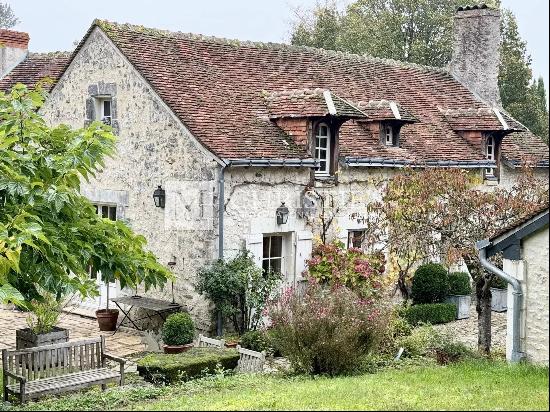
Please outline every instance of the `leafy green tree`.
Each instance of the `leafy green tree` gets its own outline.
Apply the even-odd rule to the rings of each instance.
[[[6,29],[10,29],[19,23],[19,19],[15,16],[12,10],[10,5],[6,3],[0,3],[0,28]]]
[[[291,38],[292,44],[337,50],[427,65],[443,67],[450,61],[452,54],[453,17],[457,7],[471,4],[470,0],[357,0],[348,5],[344,10],[340,10],[336,2],[331,0],[319,4],[312,10],[297,13],[298,17],[292,29]],[[546,93],[543,82],[537,81],[532,82],[531,59],[526,50],[526,43],[520,38],[515,17],[510,10],[502,9],[501,39],[502,43],[501,53],[502,57],[499,78],[499,86],[503,107],[536,134],[548,140],[548,111],[546,107]],[[500,0],[494,0],[488,5],[500,8]]]
[[[73,130],[64,124],[50,128],[38,113],[46,95],[41,85],[31,90],[17,83],[8,94],[0,93],[0,299],[20,300],[23,295],[26,302],[51,292],[59,301],[65,294],[79,292],[83,297],[97,294],[97,286],[89,277],[90,266],[100,271],[105,281],[118,280],[122,288],[144,283],[146,289],[163,286],[171,275],[145,247],[146,241],[144,237],[133,233],[122,221],[113,222],[98,216],[92,204],[79,192],[81,179],[88,180],[101,170],[105,157],[115,153],[115,138],[108,127],[97,121],[84,129]]]

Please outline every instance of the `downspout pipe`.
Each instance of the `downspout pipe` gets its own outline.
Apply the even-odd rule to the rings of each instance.
[[[512,286],[513,292],[512,335],[512,345],[511,362],[519,362],[524,357],[524,353],[521,350],[520,334],[521,306],[522,308],[523,295],[521,283],[515,278],[492,264],[487,258],[487,253],[486,248],[491,244],[488,240],[477,242],[478,253],[481,264],[485,269],[502,279]]]
[[[225,163],[220,167],[218,179],[218,259],[224,259],[224,219],[225,197],[225,171],[229,164]],[[216,327],[217,331],[217,336],[222,336],[223,330],[223,324],[222,313],[218,310],[217,317]]]

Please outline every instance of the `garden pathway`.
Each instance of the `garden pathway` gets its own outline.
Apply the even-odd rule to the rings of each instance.
[[[96,320],[71,313],[63,312],[60,317],[59,326],[70,330],[69,335],[70,340],[76,340],[99,336],[100,334],[104,334],[106,338],[106,352],[122,357],[125,357],[133,353],[139,352],[144,350],[144,345],[141,341],[141,336],[139,332],[129,328],[121,328],[113,337],[111,332],[100,332],[98,325]],[[29,314],[14,310],[5,305],[0,305],[0,349],[15,349],[15,330],[27,327],[26,318]]]

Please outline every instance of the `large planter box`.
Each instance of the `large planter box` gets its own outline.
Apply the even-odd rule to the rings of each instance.
[[[507,310],[507,289],[490,288],[491,294],[492,294],[491,307],[492,311],[499,312],[503,312]]]
[[[48,333],[36,335],[30,328],[20,329],[16,330],[16,349],[23,349],[47,345],[59,343],[66,343],[69,339],[69,330],[57,327],[54,327],[52,331]]]
[[[469,315],[471,303],[471,295],[451,295],[447,297],[446,301],[455,305],[457,309],[456,319],[465,319],[469,318]]]

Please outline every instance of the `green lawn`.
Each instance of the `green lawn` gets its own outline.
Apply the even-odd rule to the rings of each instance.
[[[387,370],[372,374],[351,377],[323,378],[240,375],[194,381],[181,385],[163,388],[154,387],[115,389],[102,393],[96,390],[26,405],[25,410],[85,410],[123,409],[136,410],[244,410],[271,409],[302,410],[306,409],[355,410],[365,409],[382,410],[549,410],[548,387],[548,368],[520,365],[509,366],[503,362],[476,361],[444,367],[438,366],[414,367],[398,370]]]

